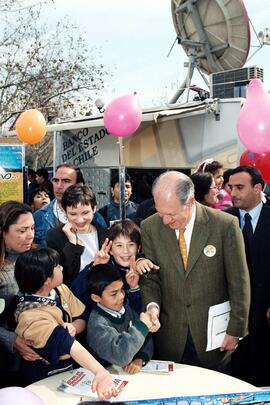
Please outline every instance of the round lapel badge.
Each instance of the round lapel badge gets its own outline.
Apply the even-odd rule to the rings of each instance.
[[[207,245],[204,249],[204,254],[208,257],[212,257],[216,254],[216,250],[215,246],[211,245]]]
[[[1,298],[0,299],[0,314],[4,311],[5,305],[5,299]]]

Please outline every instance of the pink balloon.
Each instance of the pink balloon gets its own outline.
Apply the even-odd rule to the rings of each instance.
[[[260,79],[255,78],[250,81],[247,90],[247,98],[239,114],[237,124],[237,129],[239,137],[243,145],[245,145],[247,149],[257,153],[270,152],[270,96]]]
[[[24,405],[44,405],[43,402],[36,394],[25,388],[23,388],[14,386],[12,387],[8,387],[1,389],[0,390],[0,404],[3,405],[17,404]]]
[[[115,99],[108,104],[104,113],[104,125],[110,134],[114,136],[126,137],[132,134],[137,130],[140,125],[142,117],[142,112],[140,104],[136,93],[122,96]]]

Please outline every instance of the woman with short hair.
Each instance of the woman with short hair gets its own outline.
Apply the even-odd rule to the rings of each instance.
[[[70,287],[73,282],[80,271],[84,269],[86,265],[93,261],[95,255],[100,249],[106,237],[107,230],[99,226],[93,219],[96,208],[96,198],[92,189],[86,185],[75,184],[71,186],[63,193],[61,205],[67,217],[68,221],[64,226],[60,226],[48,230],[46,236],[47,246],[56,250],[60,255],[63,268],[63,277],[64,283]]]
[[[208,172],[212,174],[214,178],[215,184],[218,189],[217,201],[214,207],[221,210],[225,210],[229,207],[233,205],[231,197],[229,192],[225,188],[226,182],[228,181],[228,177],[225,182],[225,174],[223,166],[220,162],[213,159],[207,159],[200,163],[196,171],[197,172],[207,173]]]
[[[204,205],[214,208],[217,201],[218,189],[216,185],[212,174],[208,172],[197,172],[191,175],[191,180],[192,180],[194,184],[195,198],[196,201]]]

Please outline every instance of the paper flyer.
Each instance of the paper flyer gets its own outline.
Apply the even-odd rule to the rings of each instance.
[[[173,371],[174,367],[174,362],[170,361],[163,361],[155,360],[151,360],[143,367],[142,368],[140,372],[153,373],[159,373],[164,374],[162,373],[168,374],[168,373]]]
[[[58,390],[75,395],[79,395],[84,397],[88,397],[93,399],[97,399],[97,393],[93,393],[91,389],[91,385],[95,375],[88,370],[83,368],[79,368],[72,371],[71,372],[69,377],[62,381],[62,382],[57,388]],[[128,382],[127,380],[124,380],[119,376],[112,375],[115,386],[120,393]]]
[[[215,305],[210,307],[209,310],[208,315],[207,346],[206,351],[210,351],[221,347],[222,342],[225,336],[229,321],[230,317],[230,311],[231,309],[229,300],[225,302],[217,305]]]

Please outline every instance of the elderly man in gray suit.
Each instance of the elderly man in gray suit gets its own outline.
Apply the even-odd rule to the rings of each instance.
[[[161,329],[155,334],[156,358],[204,367],[230,374],[230,355],[236,349],[239,339],[247,334],[248,317],[250,302],[250,284],[243,239],[237,219],[227,214],[195,202],[193,184],[189,177],[177,171],[169,171],[161,175],[154,184],[153,193],[157,213],[143,221],[141,225],[143,246],[146,257],[160,266],[160,270],[152,270],[146,277],[142,277],[141,286],[143,302],[157,327],[161,322]],[[207,351],[207,328],[209,307],[230,301],[230,317],[224,338],[220,348]]]

